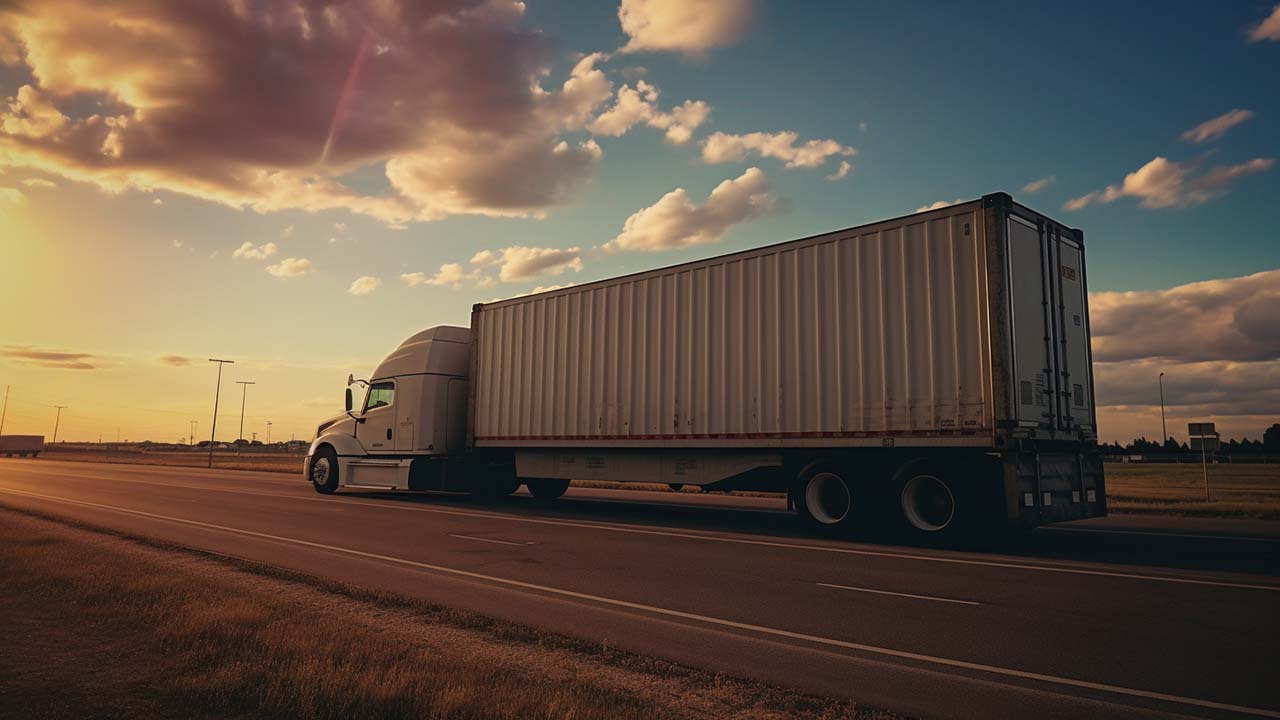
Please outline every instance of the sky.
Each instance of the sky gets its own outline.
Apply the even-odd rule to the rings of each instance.
[[[244,436],[309,439],[318,421],[340,409],[347,372],[364,375],[406,336],[436,324],[467,324],[472,303],[632,272],[847,227],[998,191],[1086,232],[1102,439],[1160,436],[1157,376],[1163,371],[1170,433],[1183,438],[1187,420],[1215,420],[1226,435],[1256,437],[1280,416],[1280,244],[1271,214],[1280,195],[1280,92],[1280,6],[1271,2],[1011,4],[629,0],[610,2],[224,0],[195,4],[148,0],[19,0],[0,6],[0,366],[0,384],[11,388],[4,432],[53,435],[56,405],[63,405],[59,440],[169,440],[210,436],[216,368],[207,358],[225,358],[217,439],[239,435],[241,379],[246,381]]]

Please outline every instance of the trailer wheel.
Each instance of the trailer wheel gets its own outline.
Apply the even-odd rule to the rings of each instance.
[[[672,491],[676,492],[680,492],[685,485],[681,483],[669,483],[668,486]]]
[[[339,483],[339,469],[336,454],[333,449],[327,446],[323,446],[316,451],[311,460],[309,473],[312,484],[315,491],[322,494],[332,494],[337,490]]]
[[[847,471],[828,462],[815,462],[806,467],[799,473],[792,494],[793,503],[801,517],[812,527],[826,531],[842,530],[852,527],[857,513],[855,487]]]
[[[973,504],[957,480],[961,471],[954,467],[946,468],[936,462],[912,461],[900,468],[892,485],[895,489],[902,527],[909,534],[919,539],[953,540],[963,535],[966,528],[976,519]]]
[[[549,478],[531,478],[524,481],[528,489],[535,498],[547,500],[556,499],[564,495],[570,484],[569,480]]]

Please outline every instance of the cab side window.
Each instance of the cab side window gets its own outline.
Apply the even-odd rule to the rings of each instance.
[[[389,406],[393,404],[394,396],[394,382],[379,382],[371,385],[366,399],[364,411],[366,412],[381,407]]]

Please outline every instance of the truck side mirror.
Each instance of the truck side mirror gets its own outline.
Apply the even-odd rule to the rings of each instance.
[[[351,389],[347,388],[345,391],[345,409],[348,413],[352,410],[353,404],[353,397]]]
[[[349,386],[355,383],[355,380],[354,375],[349,373],[347,381],[347,385]]]

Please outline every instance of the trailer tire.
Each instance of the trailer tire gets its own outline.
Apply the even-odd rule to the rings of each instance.
[[[309,466],[309,475],[313,488],[317,493],[326,494],[333,494],[339,486],[339,468],[336,453],[332,448],[326,445],[319,448],[311,458]]]
[[[825,461],[816,461],[803,468],[798,474],[791,493],[793,506],[808,526],[822,532],[847,532],[857,525],[859,493],[848,470],[833,463]]]
[[[524,481],[530,493],[536,498],[546,500],[551,500],[559,498],[564,495],[570,484],[569,480],[550,478],[531,478]]]
[[[915,540],[951,543],[968,536],[979,520],[978,503],[972,488],[960,481],[965,472],[963,463],[943,464],[933,460],[918,459],[904,464],[895,474],[891,486],[902,531]]]

